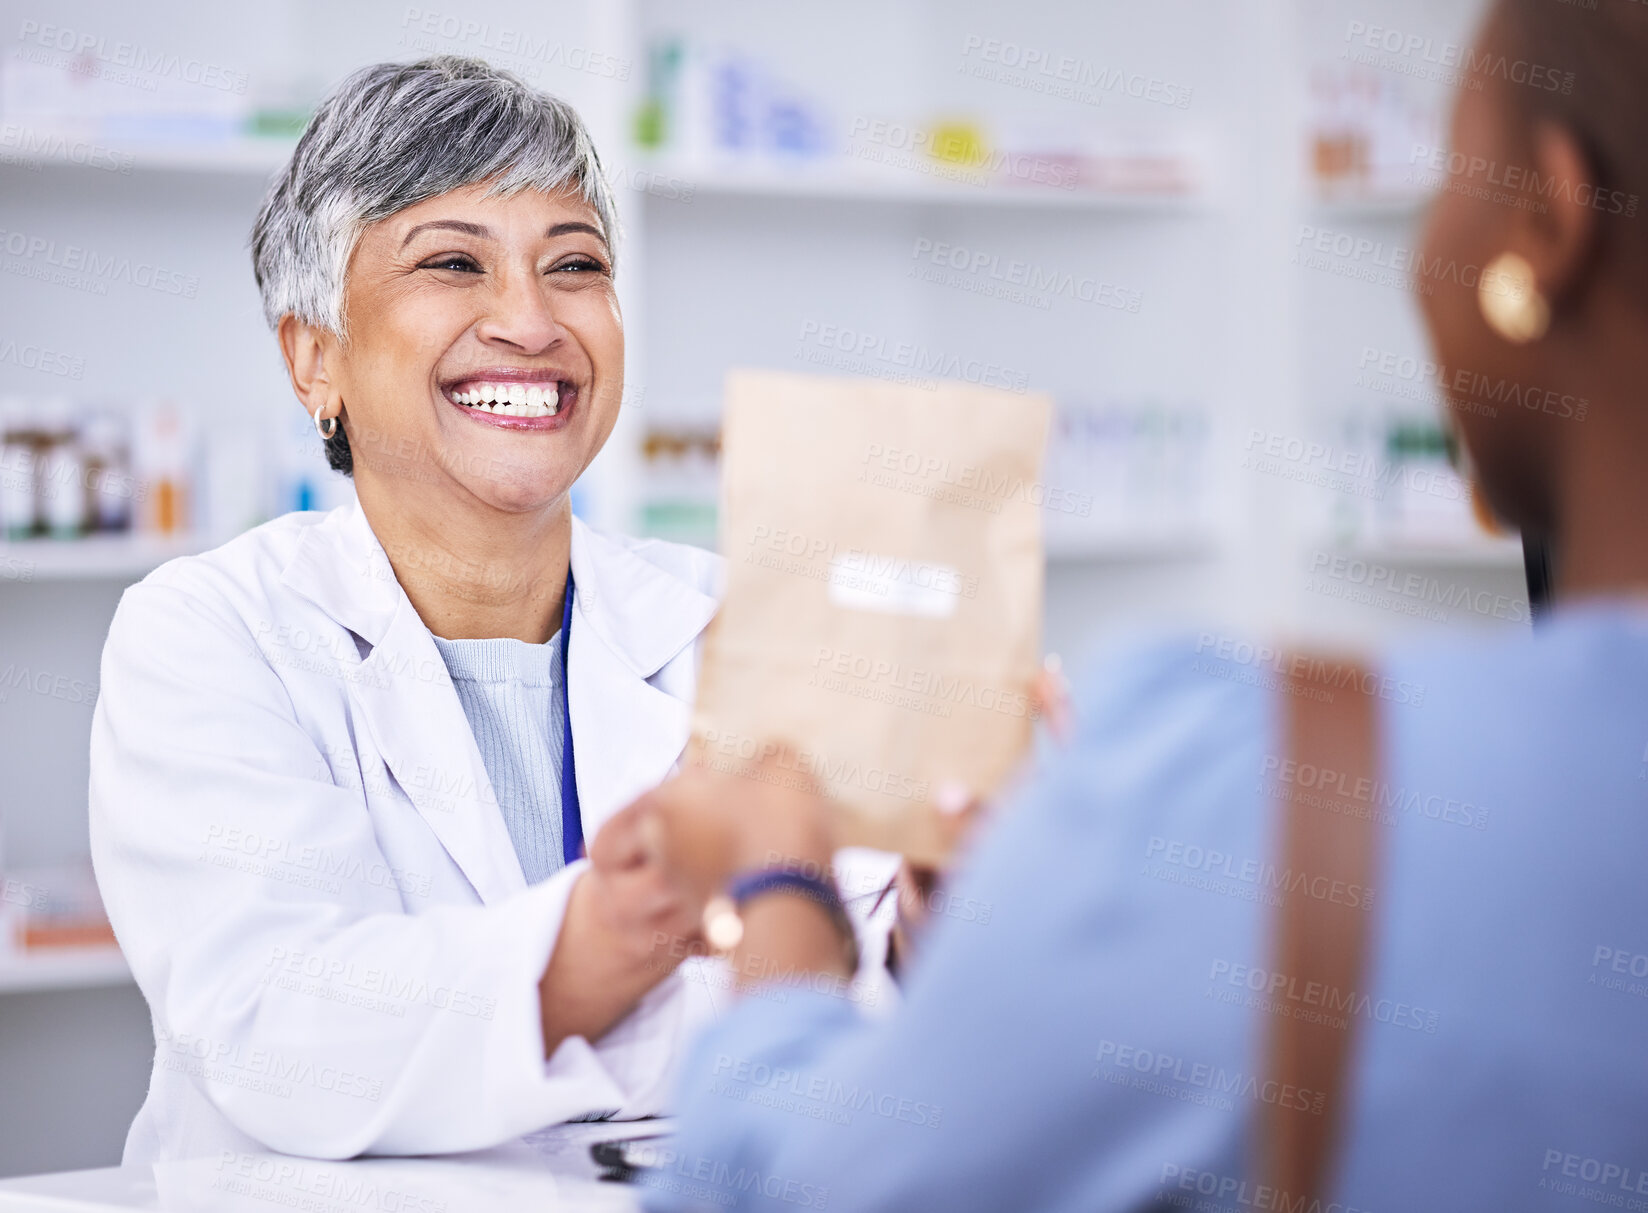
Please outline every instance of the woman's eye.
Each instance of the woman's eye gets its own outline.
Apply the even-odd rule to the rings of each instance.
[[[460,254],[444,254],[421,263],[419,268],[456,271],[461,272],[480,272],[479,266],[468,256]]]
[[[583,272],[604,273],[606,268],[602,263],[592,257],[575,257],[554,266],[550,272],[554,273],[563,272]]]

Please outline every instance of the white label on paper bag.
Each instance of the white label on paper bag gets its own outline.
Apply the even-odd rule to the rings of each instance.
[[[829,599],[833,604],[844,608],[939,619],[951,617],[956,610],[963,583],[959,570],[945,565],[854,551],[831,560],[828,586]]]

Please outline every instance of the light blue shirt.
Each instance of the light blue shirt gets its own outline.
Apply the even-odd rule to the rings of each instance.
[[[1245,649],[1220,654],[1218,637],[1146,648],[1096,666],[1081,683],[1077,737],[982,837],[937,915],[897,1013],[872,1023],[843,998],[799,990],[744,1000],[696,1044],[679,1087],[682,1135],[646,1198],[652,1210],[716,1207],[871,1211],[1215,1209],[1237,1213],[1288,1206],[1257,1184],[1250,1162],[1256,1116],[1272,1100],[1311,1116],[1310,1098],[1268,1087],[1263,1052],[1271,1014],[1319,1014],[1311,992],[1270,968],[1276,858],[1279,676]],[[1396,648],[1381,661],[1384,857],[1373,886],[1369,973],[1344,1006],[1358,1019],[1351,1105],[1335,1187],[1343,1210],[1628,1208],[1648,1194],[1648,615],[1618,605],[1568,611],[1533,634],[1442,640]]]
[[[560,632],[544,644],[531,644],[512,638],[450,640],[434,638],[473,733],[528,886],[539,883],[564,867],[561,786],[564,716],[561,692]]]

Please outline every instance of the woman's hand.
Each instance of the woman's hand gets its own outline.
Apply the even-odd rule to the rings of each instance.
[[[637,802],[609,819],[589,845],[589,865],[573,887],[557,942],[539,986],[547,1058],[564,1038],[576,1035],[595,1041],[628,1013],[645,993],[669,975],[688,956],[702,951],[701,931],[703,898],[698,889],[666,860],[657,813]]]
[[[1062,746],[1070,741],[1074,728],[1074,716],[1069,683],[1062,671],[1062,658],[1057,654],[1048,654],[1044,660],[1042,669],[1033,680],[1030,691],[1030,698],[1035,717],[1044,721],[1049,736],[1055,744]]]
[[[586,878],[591,886],[592,902],[614,944],[628,957],[659,963],[666,972],[675,967],[674,962],[698,949],[702,901],[694,887],[670,863],[661,842],[656,814],[640,810],[639,801],[612,817],[589,845],[590,868]]]
[[[569,1035],[597,1040],[687,957],[705,952],[702,930],[704,906],[735,873],[748,869],[787,864],[829,866],[833,853],[827,804],[811,778],[797,771],[784,753],[728,774],[693,765],[608,819],[589,845],[590,864],[573,889],[558,941],[540,985],[546,1057]],[[817,930],[814,923],[786,925],[772,944],[775,951],[788,946],[790,933],[804,939]],[[781,918],[795,909],[762,910],[763,916]]]
[[[827,869],[834,851],[829,807],[815,781],[787,760],[788,750],[729,773],[694,763],[625,810],[650,817],[653,838],[670,868],[704,901],[720,892],[732,875],[745,870],[783,864],[814,864]]]
[[[786,752],[728,774],[693,765],[625,810],[650,822],[646,827],[665,864],[692,893],[692,899],[699,907],[723,891],[732,876],[747,870],[789,866],[815,873],[829,870],[835,848],[829,806],[812,778],[798,771]],[[757,898],[741,912],[741,939],[729,957],[740,988],[782,972],[828,972],[844,979],[852,976],[837,924],[808,898],[777,896]]]

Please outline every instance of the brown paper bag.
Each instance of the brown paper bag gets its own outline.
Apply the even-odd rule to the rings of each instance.
[[[932,389],[857,379],[739,370],[728,377],[724,418],[721,545],[728,562],[725,600],[706,637],[693,723],[693,756],[720,769],[734,769],[784,743],[794,751],[783,762],[798,775],[813,775],[839,806],[842,843],[898,851],[922,862],[942,862],[944,836],[931,798],[944,780],[958,780],[980,796],[994,792],[1024,754],[1031,737],[1033,707],[1027,695],[1039,662],[1043,583],[1039,473],[1051,410],[1048,398],[941,381]]]

